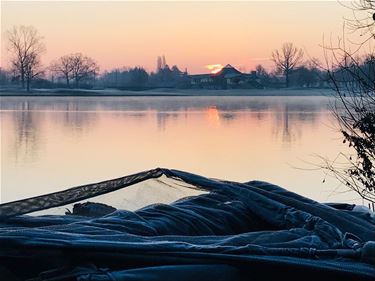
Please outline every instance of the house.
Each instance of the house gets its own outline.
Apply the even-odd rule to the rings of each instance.
[[[253,71],[249,74],[240,72],[235,68],[229,64],[228,64],[216,73],[189,75],[191,87],[194,88],[217,89],[222,89],[245,88],[263,88],[258,79],[255,71]]]

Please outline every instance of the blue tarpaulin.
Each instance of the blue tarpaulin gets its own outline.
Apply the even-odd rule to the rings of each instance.
[[[349,205],[322,204],[266,182],[254,181],[242,183],[210,179],[185,172],[160,168],[117,179],[73,188],[63,191],[0,205],[0,280],[7,280],[163,280],[363,280],[375,280],[375,220],[370,213],[354,211]],[[161,175],[180,181],[205,192],[199,195],[183,198],[170,204],[153,204],[134,211],[118,209],[98,204],[76,204],[75,212],[65,215],[29,215],[28,213],[61,206],[119,190],[151,178],[159,178]]]

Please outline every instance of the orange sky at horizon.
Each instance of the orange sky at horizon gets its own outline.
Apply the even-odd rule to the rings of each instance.
[[[182,70],[187,69],[189,73],[206,73],[212,71],[206,65],[230,64],[245,72],[255,69],[256,64],[261,64],[270,69],[273,65],[270,59],[272,50],[280,47],[284,42],[292,42],[304,49],[308,57],[316,57],[322,60],[324,52],[320,46],[323,42],[323,36],[328,37],[333,34],[335,38],[342,33],[343,15],[349,11],[336,2],[189,2],[90,2],[86,1],[68,2],[18,2],[2,1],[1,6],[1,65],[7,67],[9,60],[5,37],[6,30],[15,25],[31,25],[37,28],[44,39],[47,51],[43,55],[42,61],[46,66],[52,61],[65,54],[80,52],[92,57],[99,63],[101,72],[115,68],[138,66],[143,66],[149,71],[155,71],[157,56],[165,55],[168,65],[176,65]]]

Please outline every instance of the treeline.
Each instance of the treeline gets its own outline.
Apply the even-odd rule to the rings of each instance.
[[[187,71],[183,72],[175,65],[170,68],[165,62],[165,57],[164,60],[164,64],[158,65],[157,70],[154,72],[149,73],[141,66],[130,68],[115,69],[110,71],[106,71],[100,76],[96,82],[96,86],[123,89],[134,89],[161,88],[188,88],[190,83]]]
[[[0,68],[0,85],[12,87],[17,86],[29,91],[31,87],[38,88],[84,88],[88,89],[101,88],[110,88],[136,90],[155,88],[191,88],[191,82],[187,70],[182,71],[176,64],[171,67],[167,64],[165,56],[158,56],[156,62],[156,68],[155,72],[149,72],[141,66],[117,68],[100,74],[100,67],[94,59],[81,53],[66,54],[56,59],[47,66],[42,66],[41,57],[45,51],[43,39],[34,27],[26,26],[19,26],[7,32],[10,56],[10,68],[6,70]],[[316,59],[305,61],[303,50],[290,43],[284,43],[280,49],[272,52],[271,58],[274,63],[274,69],[268,72],[262,65],[258,65],[255,70],[257,83],[266,88],[302,87],[306,88],[317,87],[329,87],[329,74]],[[369,64],[374,63],[374,56],[362,60],[363,67],[358,68],[365,72]]]
[[[164,56],[157,57],[157,67],[155,72],[148,73],[144,68],[140,66],[129,68],[114,69],[100,74],[100,67],[94,59],[81,53],[76,53],[64,55],[50,63],[48,66],[42,66],[41,61],[41,57],[45,51],[45,47],[42,37],[34,27],[28,26],[19,26],[7,31],[7,36],[10,55],[10,68],[7,70],[0,68],[0,85],[5,86],[21,86],[22,89],[29,91],[31,87],[38,88],[83,88],[87,89],[111,87],[121,89],[138,89],[162,87],[179,87],[186,88],[189,84],[189,79],[186,69],[183,73],[176,65],[169,67]]]
[[[276,69],[272,71],[268,71],[261,65],[256,66],[256,75],[259,80],[260,84],[267,88],[282,88],[287,87],[310,88],[323,88],[328,87],[328,76],[325,70],[321,69],[312,62],[306,62],[295,68],[288,73],[288,86],[286,86],[286,77],[281,71]]]
[[[83,89],[106,88],[110,88],[135,90],[139,90],[153,88],[188,88],[190,84],[190,80],[187,72],[182,72],[176,65],[171,68],[167,65],[158,71],[149,73],[142,66],[132,67],[127,67],[105,71],[100,75],[96,72],[98,68],[96,65],[81,65],[69,70],[66,66],[62,65],[53,64],[50,68],[46,69],[43,74],[33,78],[28,87],[23,87],[21,76],[17,73],[12,71],[7,71],[0,68],[0,85],[7,86],[20,86],[29,91],[31,87],[36,88],[68,88]],[[73,55],[83,57],[82,53]]]

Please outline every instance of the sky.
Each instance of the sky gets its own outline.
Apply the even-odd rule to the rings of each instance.
[[[95,59],[100,66],[101,71],[124,67],[143,66],[149,71],[155,71],[157,56],[164,55],[169,66],[176,65],[182,70],[187,69],[189,73],[205,73],[210,72],[206,65],[219,64],[223,65],[230,64],[243,71],[253,70],[257,64],[262,64],[268,69],[272,69],[271,53],[285,42],[291,42],[305,50],[305,58],[314,57],[323,60],[322,38],[336,37],[342,33],[344,15],[348,16],[349,11],[336,1],[278,1],[222,2],[210,1],[206,2],[194,1],[185,2],[177,1],[160,2],[120,1],[111,2],[107,1],[1,1],[1,66],[6,68],[9,64],[9,56],[7,50],[6,31],[13,26],[24,25],[33,25],[43,37],[46,49],[41,61],[46,66],[59,57],[66,54],[81,52]]]

